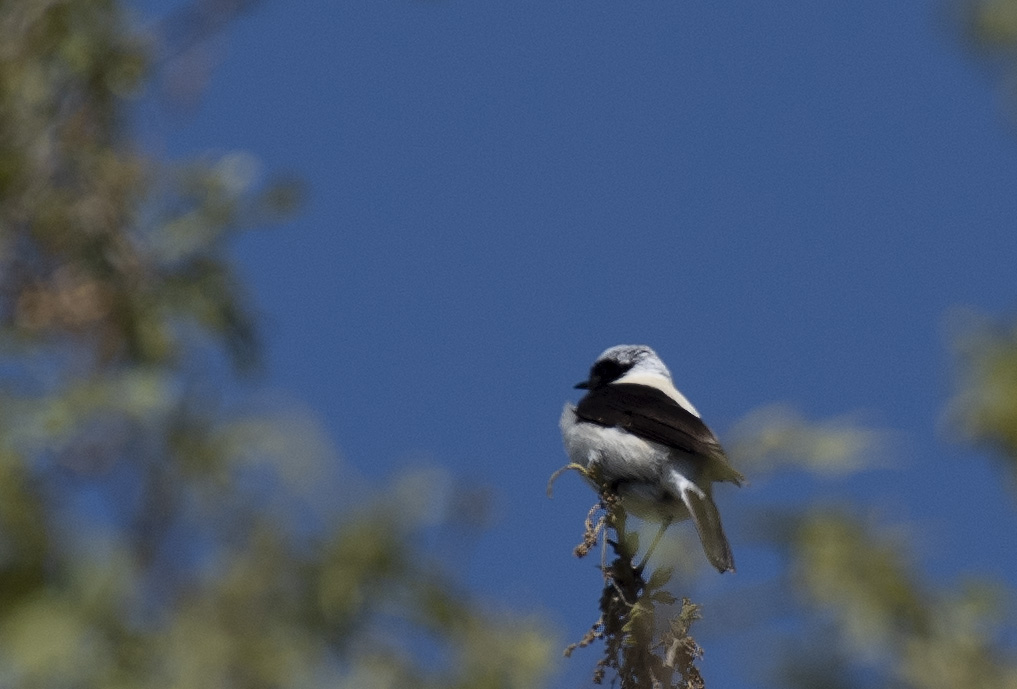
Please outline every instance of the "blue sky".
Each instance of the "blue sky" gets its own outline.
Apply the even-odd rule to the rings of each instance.
[[[922,559],[943,582],[969,572],[1012,578],[1017,565],[1011,505],[994,464],[951,443],[942,430],[942,409],[952,387],[947,317],[954,308],[1013,314],[1017,146],[994,75],[967,52],[944,4],[866,0],[777,3],[691,0],[616,2],[309,1],[264,3],[207,47],[218,61],[205,92],[185,118],[150,122],[172,155],[241,149],[259,156],[268,172],[296,172],[311,192],[303,213],[282,228],[242,238],[235,253],[263,318],[268,384],[314,408],[348,464],[379,482],[398,468],[430,461],[493,489],[495,522],[466,557],[464,579],[494,603],[546,612],[570,642],[591,623],[600,577],[570,555],[593,495],[574,477],[563,477],[551,502],[543,494],[548,475],[565,462],[556,424],[561,407],[598,353],[617,343],[650,343],[670,365],[677,384],[721,435],[759,405],[787,401],[815,419],[849,413],[899,433],[898,466],[820,488],[791,476],[719,493],[740,571],[710,589],[715,596],[757,581],[766,559],[739,542],[738,501],[787,503],[831,495],[877,509],[889,521],[925,523]],[[710,639],[704,673],[713,686],[754,686],[736,667],[744,638]],[[583,686],[596,652],[561,662],[560,686]]]

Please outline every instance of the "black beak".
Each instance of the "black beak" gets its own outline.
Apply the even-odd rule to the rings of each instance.
[[[574,386],[575,389],[589,389],[590,385],[589,386],[589,381],[584,381],[579,383]]]

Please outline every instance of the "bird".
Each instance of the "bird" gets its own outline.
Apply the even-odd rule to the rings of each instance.
[[[654,546],[671,523],[692,518],[708,561],[721,573],[735,570],[733,554],[721,522],[720,514],[711,494],[713,482],[730,482],[740,486],[746,478],[731,466],[718,439],[702,420],[699,412],[675,387],[669,369],[651,347],[644,345],[618,345],[605,350],[593,363],[587,380],[574,386],[587,392],[576,405],[567,402],[559,419],[564,445],[571,462],[585,468],[584,474],[597,491],[606,489],[620,498],[623,509],[642,519],[661,524]]]

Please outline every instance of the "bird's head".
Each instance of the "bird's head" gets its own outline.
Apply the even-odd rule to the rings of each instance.
[[[589,379],[574,386],[579,389],[596,389],[616,381],[629,373],[661,376],[670,382],[671,378],[670,372],[651,347],[644,345],[617,345],[606,350],[597,358],[590,370]]]

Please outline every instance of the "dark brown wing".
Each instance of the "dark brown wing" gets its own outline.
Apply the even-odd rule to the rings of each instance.
[[[580,400],[575,412],[580,419],[609,427],[620,427],[644,439],[652,441],[686,452],[708,457],[723,456],[723,452],[717,438],[701,420],[657,388],[639,384],[613,383],[591,391]]]

